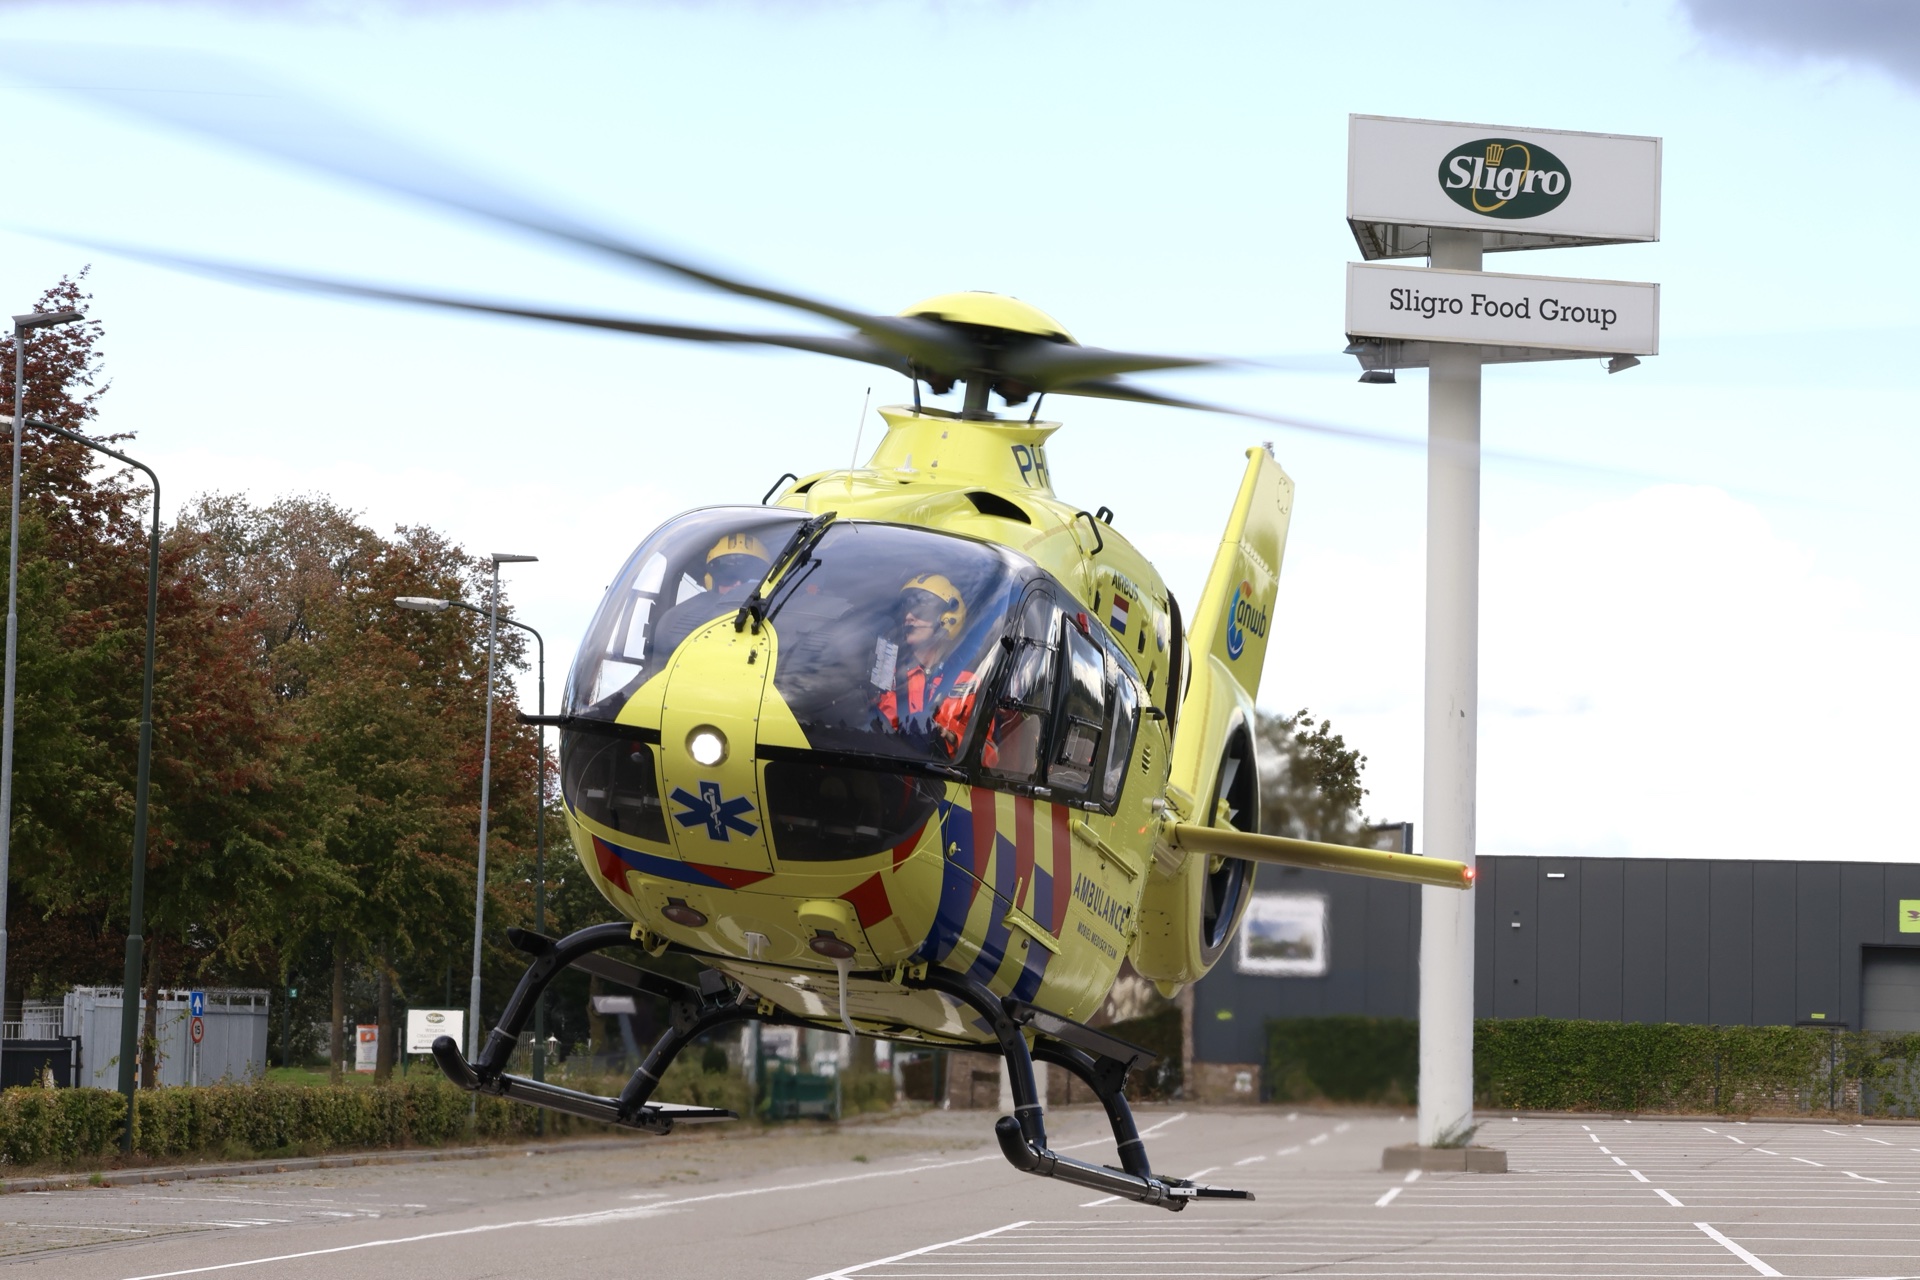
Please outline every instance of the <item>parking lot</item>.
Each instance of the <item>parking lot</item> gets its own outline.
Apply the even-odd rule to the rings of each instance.
[[[568,1276],[789,1277],[793,1280],[978,1278],[1354,1276],[1645,1277],[1728,1276],[1920,1277],[1920,1125],[1484,1117],[1479,1141],[1509,1152],[1509,1174],[1382,1173],[1382,1148],[1408,1140],[1414,1126],[1402,1116],[1301,1111],[1141,1109],[1156,1168],[1255,1191],[1256,1201],[1200,1203],[1179,1214],[1119,1202],[1010,1170],[988,1139],[988,1112],[929,1112],[836,1129],[795,1125],[730,1138],[645,1140],[465,1162],[340,1169],[0,1197],[0,1274],[123,1280],[234,1272],[289,1276],[472,1276],[562,1272]],[[1051,1117],[1056,1147],[1086,1159],[1110,1158],[1099,1113],[1077,1108]]]

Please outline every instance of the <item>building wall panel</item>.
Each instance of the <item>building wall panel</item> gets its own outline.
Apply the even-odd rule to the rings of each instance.
[[[1624,896],[1622,1021],[1654,1023],[1668,1021],[1666,1007],[1666,862],[1635,859],[1624,861]]]

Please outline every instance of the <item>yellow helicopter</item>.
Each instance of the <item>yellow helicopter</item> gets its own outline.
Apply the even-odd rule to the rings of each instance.
[[[995,1126],[1004,1155],[1018,1169],[1174,1211],[1200,1199],[1252,1196],[1153,1173],[1123,1094],[1127,1073],[1153,1055],[1089,1026],[1125,960],[1167,992],[1203,977],[1234,938],[1262,861],[1468,889],[1473,875],[1462,863],[1260,835],[1253,709],[1271,630],[1295,486],[1265,447],[1252,449],[1203,592],[1185,613],[1153,567],[1110,522],[1056,495],[1038,397],[1070,394],[1214,410],[1131,385],[1124,375],[1209,362],[1085,347],[1044,311],[1003,294],[951,293],[881,316],[755,285],[546,211],[359,128],[313,127],[273,133],[274,113],[205,115],[213,95],[155,95],[133,103],[100,90],[91,97],[725,291],[842,324],[841,335],[726,330],[517,306],[140,253],[142,257],[256,282],[694,341],[784,347],[864,361],[907,376],[913,403],[881,408],[887,431],[864,466],[786,476],[757,504],[701,508],[668,521],[639,544],[612,582],[573,663],[559,715],[561,792],[578,858],[620,919],[555,939],[509,931],[531,963],[474,1062],[445,1036],[433,1048],[442,1071],[460,1087],[655,1134],[733,1114],[652,1099],[673,1056],[715,1027],[756,1020],[1002,1054],[1016,1107]],[[592,1095],[505,1072],[541,992],[569,965],[669,1000],[672,1022],[617,1098]],[[1049,1149],[1033,1062],[1067,1069],[1101,1098],[1117,1144],[1117,1167],[1074,1160]],[[709,966],[695,986],[602,953],[689,954]],[[921,390],[964,393],[958,410],[923,404]],[[992,396],[1010,407],[1036,399],[1026,417],[993,413]]]

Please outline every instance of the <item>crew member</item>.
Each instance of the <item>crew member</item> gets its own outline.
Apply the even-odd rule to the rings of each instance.
[[[657,672],[668,657],[694,630],[718,617],[738,610],[769,570],[770,558],[763,543],[751,533],[728,533],[713,544],[706,557],[705,590],[667,609],[654,627],[648,651],[650,669]]]
[[[901,589],[899,643],[881,640],[877,646],[873,683],[882,689],[876,701],[878,725],[896,732],[928,734],[949,757],[957,754],[974,711],[978,684],[973,670],[949,671],[944,661],[961,631],[968,610],[961,594],[944,574],[924,573],[909,579]]]

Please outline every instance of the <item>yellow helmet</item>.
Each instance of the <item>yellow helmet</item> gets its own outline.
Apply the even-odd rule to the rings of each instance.
[[[707,553],[704,585],[710,590],[714,589],[716,570],[730,580],[757,578],[765,574],[771,559],[763,543],[755,536],[749,533],[736,532],[723,535]]]
[[[938,624],[943,636],[950,637],[956,635],[964,624],[967,613],[965,600],[949,578],[937,573],[919,574],[908,580],[900,590],[911,602],[916,594],[928,596],[939,604]]]

